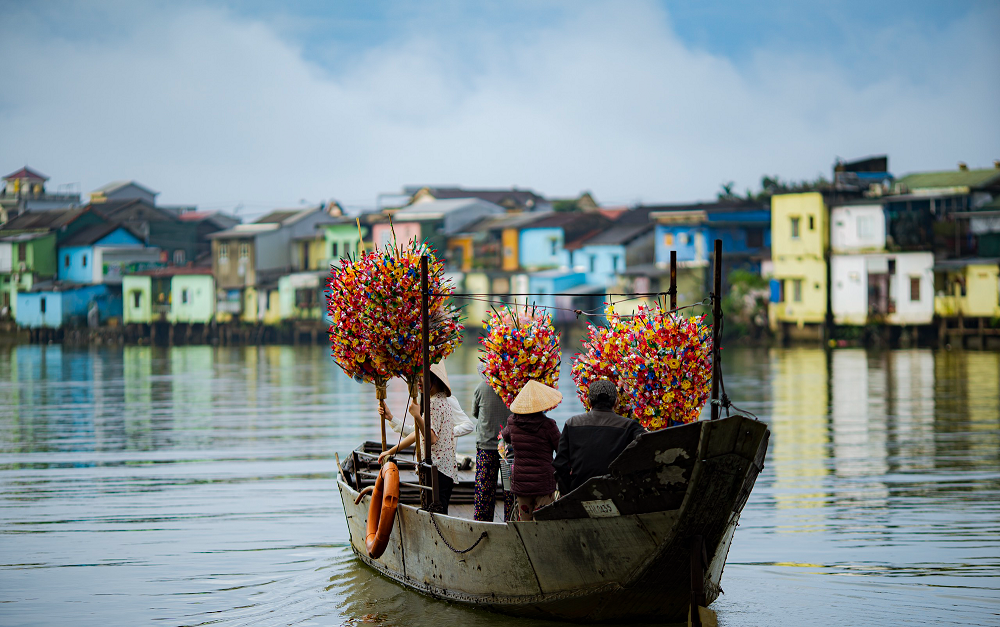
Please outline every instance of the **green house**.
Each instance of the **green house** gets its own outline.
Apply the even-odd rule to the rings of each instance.
[[[171,324],[206,324],[212,321],[215,314],[216,291],[214,279],[209,268],[183,267],[169,267],[124,276],[122,285],[124,304],[123,320],[125,324],[150,324],[156,322],[167,322]]]
[[[280,306],[280,316],[282,321],[295,320],[320,320],[325,316],[326,308],[325,289],[327,272],[321,271],[295,273],[280,277],[278,281],[278,294]]]
[[[357,256],[359,249],[359,232],[357,223],[352,219],[345,218],[337,223],[321,225],[317,228],[323,229],[326,252],[327,265],[347,256]],[[369,229],[362,224],[361,229],[361,235],[367,237]]]
[[[10,318],[14,318],[16,314],[17,293],[31,291],[35,283],[56,276],[56,234],[52,232],[30,232],[4,236],[0,230],[0,311],[5,311]]]

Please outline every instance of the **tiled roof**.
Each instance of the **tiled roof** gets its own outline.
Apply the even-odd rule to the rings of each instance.
[[[54,229],[70,223],[86,211],[86,208],[74,208],[74,209],[27,211],[10,220],[0,228],[0,235],[5,231],[48,229]]]
[[[44,181],[48,180],[48,177],[29,168],[26,166],[4,177],[4,180],[28,179]]]
[[[61,243],[60,246],[90,246],[120,228],[124,229],[134,236],[141,240],[142,238],[137,235],[124,225],[115,223],[103,223],[87,227],[75,233]]]

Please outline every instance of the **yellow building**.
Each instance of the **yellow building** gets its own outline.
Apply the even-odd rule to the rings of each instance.
[[[769,318],[773,330],[785,332],[803,331],[808,325],[812,334],[821,335],[828,309],[827,258],[829,236],[828,211],[820,192],[775,195],[771,200],[771,223],[773,278],[776,283],[776,302],[770,303]]]
[[[1000,285],[998,285],[998,265],[996,260],[975,259],[940,261],[935,267],[935,313],[942,318],[993,318],[1000,317]]]

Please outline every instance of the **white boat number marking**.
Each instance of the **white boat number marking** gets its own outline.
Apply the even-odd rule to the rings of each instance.
[[[620,513],[612,500],[596,500],[592,501],[583,501],[582,504],[590,518],[613,517],[620,516]]]

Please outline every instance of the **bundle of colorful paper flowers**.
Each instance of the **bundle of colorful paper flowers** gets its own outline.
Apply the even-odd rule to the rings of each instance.
[[[404,246],[388,246],[382,250],[361,254],[356,260],[346,259],[332,269],[328,284],[328,312],[332,322],[330,332],[333,359],[349,375],[384,388],[389,378],[400,377],[408,381],[413,396],[422,371],[420,256],[428,255],[429,321],[430,362],[436,363],[446,359],[462,341],[462,326],[459,312],[448,298],[455,288],[444,276],[444,266],[426,246],[412,241]]]
[[[560,363],[559,338],[553,325],[551,315],[540,309],[524,305],[511,305],[499,310],[491,311],[484,322],[484,336],[480,341],[484,349],[480,358],[484,366],[484,376],[506,405],[510,405],[526,383],[532,379],[552,387],[557,387]]]
[[[599,379],[607,379],[613,382],[621,391],[625,380],[622,366],[629,352],[625,342],[627,331],[624,327],[621,317],[614,313],[613,307],[608,306],[606,313],[608,326],[589,325],[587,338],[583,340],[583,352],[574,356],[572,375],[578,389],[578,397],[586,408],[590,409],[588,394],[589,387],[592,382]],[[624,416],[629,416],[633,410],[627,394],[620,393],[615,411]]]
[[[607,315],[609,325],[602,330],[592,330],[584,342],[584,352],[576,356],[573,375],[584,402],[586,388],[593,379],[604,377],[613,381],[632,408],[632,416],[648,429],[653,430],[697,420],[709,395],[712,369],[712,347],[711,330],[703,316],[687,318],[659,307],[647,308],[642,305],[634,316],[619,316],[609,307]]]
[[[370,292],[365,301],[373,319],[378,321],[374,328],[379,345],[383,347],[388,357],[390,371],[408,382],[413,397],[422,373],[421,326],[420,259],[422,255],[428,255],[428,290],[431,295],[428,302],[430,363],[439,363],[452,353],[462,341],[463,326],[460,320],[460,310],[454,307],[450,299],[455,287],[445,276],[444,263],[436,258],[433,251],[424,245],[413,241],[400,247],[388,246],[372,256]]]
[[[373,320],[370,309],[364,305],[367,297],[375,254],[367,253],[356,259],[342,259],[338,268],[334,268],[327,282],[328,312],[331,322],[329,332],[331,341],[332,357],[349,377],[375,384],[381,397],[387,382],[394,374],[390,367],[388,353],[379,343],[375,326],[377,322]]]

